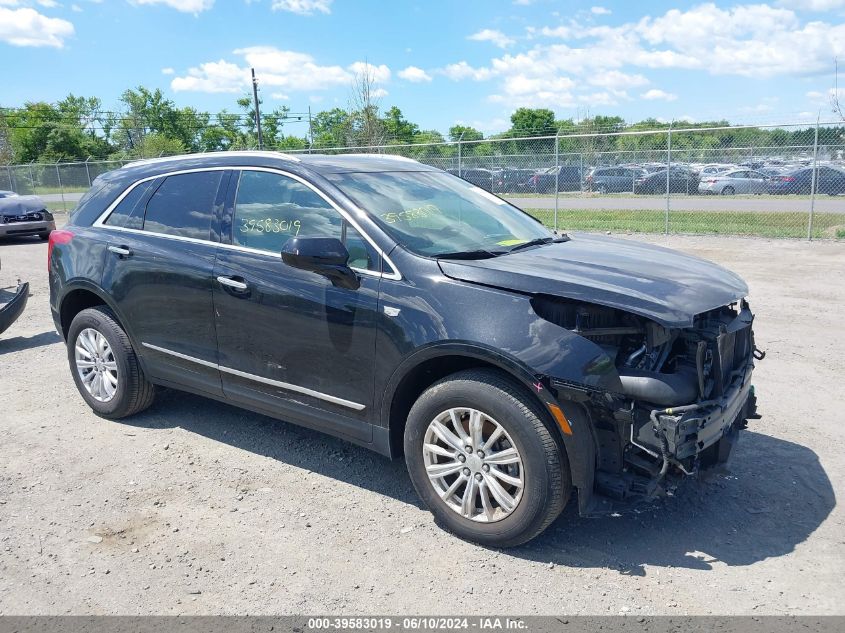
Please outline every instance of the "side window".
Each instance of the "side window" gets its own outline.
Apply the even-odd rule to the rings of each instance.
[[[348,224],[336,209],[309,187],[292,178],[271,172],[243,170],[240,176],[235,203],[233,223],[233,244],[279,254],[285,242],[292,237],[333,237],[343,241],[350,253],[350,266],[370,270],[378,270],[379,264],[376,253],[355,228]]]
[[[167,177],[150,199],[146,206],[143,230],[161,234],[208,240],[215,199],[224,171],[205,171],[171,176]]]
[[[137,185],[121,200],[104,222],[105,225],[139,230],[142,228],[144,220],[144,208],[142,203],[153,184],[155,180],[151,180]]]

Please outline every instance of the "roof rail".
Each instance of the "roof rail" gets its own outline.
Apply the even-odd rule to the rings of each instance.
[[[359,153],[352,153],[334,154],[337,156],[371,157],[385,158],[399,160],[408,162],[419,163],[417,160],[399,155],[389,154],[357,152]]]
[[[281,152],[273,151],[240,150],[236,151],[206,152],[142,159],[130,162],[120,168],[134,167],[143,165],[156,164],[162,162],[188,160],[202,156],[260,156],[264,157],[272,155],[274,157],[301,163],[301,160],[295,156]]]

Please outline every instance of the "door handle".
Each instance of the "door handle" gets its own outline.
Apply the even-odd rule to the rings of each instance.
[[[108,250],[113,253],[123,257],[128,257],[132,255],[132,251],[128,247],[122,246],[117,246],[109,245]]]
[[[219,276],[215,279],[222,285],[241,292],[248,290],[248,284],[244,282],[228,277],[224,276]]]

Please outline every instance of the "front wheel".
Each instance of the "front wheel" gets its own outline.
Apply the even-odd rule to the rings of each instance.
[[[422,394],[409,413],[404,436],[405,458],[413,485],[440,525],[460,537],[486,546],[509,547],[524,543],[541,533],[562,511],[570,495],[571,485],[567,457],[544,422],[537,406],[519,385],[504,375],[490,370],[467,370],[440,380]]]
[[[154,387],[145,377],[128,337],[109,308],[104,305],[83,310],[74,317],[68,332],[67,342],[68,358],[73,378],[82,397],[95,413],[107,418],[118,419],[132,415],[149,407],[154,398]]]

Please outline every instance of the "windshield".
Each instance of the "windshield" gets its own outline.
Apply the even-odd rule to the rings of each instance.
[[[528,215],[510,204],[459,178],[443,172],[380,172],[326,174],[327,178],[374,218],[378,224],[398,242],[416,254],[435,257],[463,253],[475,253],[498,254],[535,240],[550,240],[555,237],[553,233]]]

